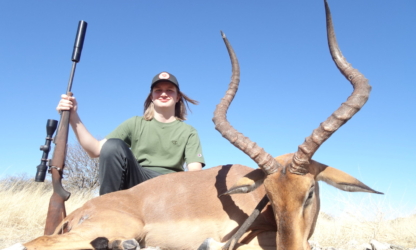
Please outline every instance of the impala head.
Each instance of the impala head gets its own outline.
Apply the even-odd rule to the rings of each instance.
[[[324,181],[329,184],[344,191],[380,193],[370,188],[353,177],[339,170],[312,160],[312,157],[317,150],[333,133],[350,119],[367,102],[371,89],[368,80],[348,63],[341,53],[337,44],[328,5],[325,0],[328,42],[331,55],[337,67],[352,85],[354,90],[347,100],[326,120],[320,124],[304,142],[298,148],[297,152],[284,155],[274,158],[254,143],[233,128],[226,119],[226,112],[237,91],[240,77],[240,71],[238,61],[234,52],[226,37],[222,33],[232,64],[232,77],[228,91],[215,110],[213,120],[218,131],[229,141],[248,155],[258,164],[260,168],[247,175],[236,183],[226,194],[250,192],[263,183],[266,189],[267,195],[273,207],[278,230],[276,242],[279,249],[309,249],[308,239],[312,236],[319,210],[319,190],[318,181]]]

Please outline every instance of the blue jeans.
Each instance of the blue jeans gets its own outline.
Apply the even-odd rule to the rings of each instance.
[[[101,150],[99,160],[99,173],[100,189],[99,191],[100,195],[116,191],[130,188],[147,180],[155,177],[161,175],[160,173],[144,168],[139,164],[127,144],[123,141],[119,139],[108,139],[104,144]]]

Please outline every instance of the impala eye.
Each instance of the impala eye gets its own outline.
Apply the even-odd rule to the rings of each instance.
[[[306,206],[310,204],[313,197],[314,191],[314,186],[312,186],[310,190],[306,199],[305,200],[305,204],[304,202],[305,206]]]
[[[313,193],[315,192],[311,191],[310,191],[308,195],[307,200],[311,199],[313,197]]]

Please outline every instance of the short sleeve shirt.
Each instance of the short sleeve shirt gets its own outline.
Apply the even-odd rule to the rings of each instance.
[[[147,121],[142,117],[136,116],[127,120],[120,125],[106,137],[106,139],[115,138],[121,139],[131,148],[132,152],[140,165],[163,174],[174,172],[184,171],[183,166],[184,163],[201,162],[203,167],[205,164],[202,153],[202,149],[197,131],[191,126],[179,120],[169,123],[162,123],[154,119]]]

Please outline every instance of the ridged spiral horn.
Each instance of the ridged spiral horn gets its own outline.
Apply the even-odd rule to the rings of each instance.
[[[358,70],[353,68],[347,61],[342,54],[337,43],[333,26],[330,10],[327,1],[324,0],[325,6],[326,16],[327,36],[330,53],[334,62],[340,71],[352,85],[354,89],[352,93],[348,98],[326,121],[322,122],[318,128],[314,130],[310,136],[306,138],[303,144],[299,145],[298,150],[293,157],[291,166],[289,169],[290,172],[298,174],[304,174],[308,172],[308,166],[312,157],[319,147],[336,131],[361,109],[368,100],[371,87],[368,83],[368,81]]]
[[[281,167],[274,158],[255,143],[232,127],[227,120],[226,115],[228,109],[238,89],[240,78],[240,67],[235,53],[224,33],[222,31],[221,34],[229,54],[232,66],[232,75],[228,90],[227,90],[225,95],[217,106],[214,112],[213,122],[214,122],[216,130],[218,130],[224,138],[225,138],[255,161],[262,170],[267,174],[271,174],[276,172]]]

